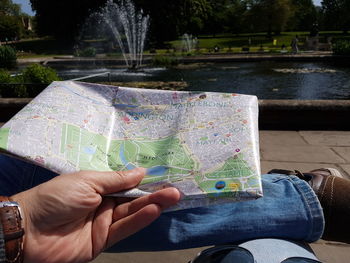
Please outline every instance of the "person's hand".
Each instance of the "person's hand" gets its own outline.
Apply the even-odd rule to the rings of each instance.
[[[145,169],[140,168],[125,172],[99,172],[85,171],[72,174],[61,175],[47,182],[29,190],[12,196],[12,199],[20,204],[24,218],[24,227],[25,231],[24,242],[24,262],[43,262],[47,263],[56,262],[72,262],[76,263],[90,261],[105,249],[148,225],[158,217],[162,210],[176,204],[180,198],[180,193],[174,188],[168,188],[134,200],[127,200],[123,198],[106,198],[101,196],[108,194],[132,188],[138,185],[145,173]]]

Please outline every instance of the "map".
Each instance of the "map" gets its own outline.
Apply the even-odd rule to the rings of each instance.
[[[165,187],[173,186],[179,189],[183,197],[176,209],[181,209],[235,201],[254,199],[263,195],[261,185],[258,128],[258,104],[255,96],[226,93],[173,91],[138,89],[69,81],[54,82],[49,86],[0,129],[0,149],[8,153],[28,160],[58,173],[67,173],[83,170],[109,171],[116,170],[128,170],[138,167],[145,167],[148,173],[138,188],[121,194],[135,196],[151,193]]]

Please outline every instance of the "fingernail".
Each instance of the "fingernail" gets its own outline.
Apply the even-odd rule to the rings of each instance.
[[[136,175],[143,174],[143,176],[146,172],[146,169],[142,167],[137,167],[139,168],[135,168],[133,169],[128,171],[128,174],[131,175]]]

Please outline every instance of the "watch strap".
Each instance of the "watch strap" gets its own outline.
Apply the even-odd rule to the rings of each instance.
[[[0,196],[0,200],[1,204],[0,209],[0,218],[2,225],[4,235],[5,247],[6,258],[6,262],[17,263],[23,262],[23,240],[24,230],[22,226],[22,220],[20,212],[19,205],[15,202],[13,202],[9,197]]]

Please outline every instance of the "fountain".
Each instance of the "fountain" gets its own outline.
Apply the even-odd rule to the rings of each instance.
[[[99,22],[103,25],[107,25],[118,44],[126,64],[129,69],[136,69],[140,67],[141,68],[145,41],[149,25],[149,15],[144,15],[142,10],[137,11],[134,4],[129,0],[124,0],[119,4],[115,3],[111,0],[108,0],[105,6],[96,14],[99,18]]]
[[[191,35],[186,33],[182,36],[182,50],[185,52],[191,52],[196,46],[198,42],[197,38],[195,38]]]

